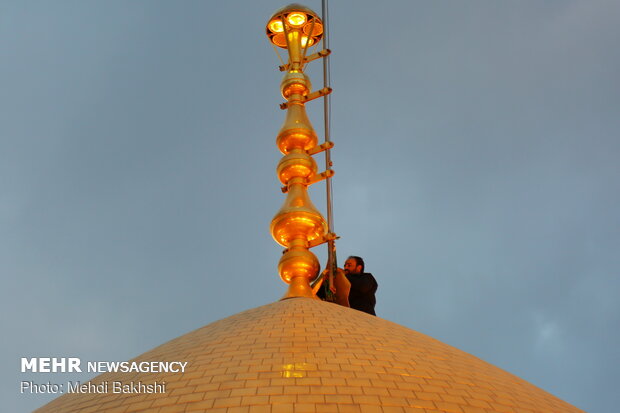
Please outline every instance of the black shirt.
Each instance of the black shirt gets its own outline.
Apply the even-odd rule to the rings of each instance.
[[[351,308],[368,313],[372,315],[376,315],[374,309],[376,302],[375,294],[379,285],[371,273],[362,273],[360,274],[346,274],[347,279],[350,281],[351,285],[349,296],[349,303]]]

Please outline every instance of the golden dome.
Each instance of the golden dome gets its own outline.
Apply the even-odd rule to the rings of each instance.
[[[36,412],[176,412],[189,411],[267,413],[323,412],[432,413],[446,412],[467,413],[569,413],[582,411],[525,381],[475,357],[427,336],[386,320],[337,305],[306,298],[294,298],[255,308],[213,323],[173,340],[137,357],[134,361],[188,361],[185,373],[105,373],[93,379],[93,383],[117,381],[151,383],[166,382],[166,394],[66,394],[41,408]]]

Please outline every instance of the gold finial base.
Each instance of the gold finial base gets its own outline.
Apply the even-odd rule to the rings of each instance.
[[[305,297],[309,298],[318,299],[314,294],[310,285],[307,278],[303,277],[294,277],[291,281],[288,288],[287,292],[285,294],[280,300],[299,297]]]

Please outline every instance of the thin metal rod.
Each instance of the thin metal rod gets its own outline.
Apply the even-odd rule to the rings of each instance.
[[[282,65],[283,66],[285,66],[285,64],[278,51],[276,45],[271,42],[270,42],[275,51],[278,58]]]
[[[305,62],[307,50],[310,46],[310,42],[312,38],[312,34],[314,29],[316,19],[313,19],[311,25],[310,33],[307,38],[306,45],[302,45],[303,49],[302,60],[301,64],[303,69],[303,67]],[[303,40],[303,34],[301,39]]]
[[[279,16],[282,24],[286,42],[288,52],[288,60],[289,68],[291,67],[293,63],[291,59],[290,48],[290,42],[286,23],[285,25],[284,16],[283,14]]]
[[[326,178],[327,214],[328,228],[331,233],[334,230],[333,225],[332,191],[331,178]],[[329,39],[328,0],[322,0],[323,34],[324,49],[329,49]],[[330,131],[330,96],[326,95],[324,98],[324,128],[325,142],[331,142]],[[330,86],[330,76],[329,55],[323,58],[323,85],[325,89]],[[332,165],[331,156],[331,150],[327,149],[325,152],[326,169],[331,169]]]
[[[330,233],[334,233],[333,210],[333,193],[331,177],[327,177],[326,183],[327,219],[328,229]],[[329,27],[328,4],[328,0],[322,0],[323,39],[323,49],[329,49]],[[324,128],[325,142],[331,142],[330,131],[331,112],[330,103],[330,94],[324,97]],[[331,239],[328,243],[328,264],[330,279],[332,282],[334,273],[333,272],[337,266],[336,256],[335,241]],[[330,71],[329,56],[323,56],[323,85],[325,89],[330,86]],[[332,166],[331,155],[331,149],[325,150],[325,159],[326,169],[330,170]]]

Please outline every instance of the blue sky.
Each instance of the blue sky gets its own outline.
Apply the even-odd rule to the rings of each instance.
[[[619,3],[611,0],[551,1],[389,2],[331,1],[331,46],[335,225],[339,256],[361,255],[379,282],[377,315],[441,340],[511,372],[590,413],[610,413],[619,403],[614,368],[619,364],[620,280],[620,166]],[[30,411],[50,398],[18,394],[20,356],[74,356],[89,360],[126,360],[189,331],[229,315],[277,300],[286,291],[275,270],[281,250],[268,233],[269,222],[284,200],[274,170],[280,156],[274,141],[285,115],[280,109],[278,61],[264,34],[264,23],[283,2],[147,1],[5,1],[0,4],[0,245],[2,348],[1,398],[9,411]],[[321,103],[309,103],[308,112],[318,132],[322,133]],[[316,205],[323,205],[323,187],[318,183],[310,192]],[[308,68],[315,86],[321,85],[319,62]],[[320,1],[305,3],[320,12]]]

